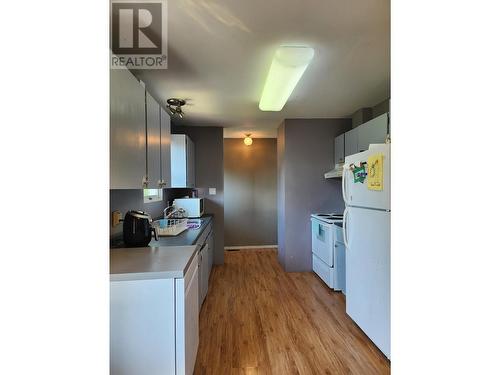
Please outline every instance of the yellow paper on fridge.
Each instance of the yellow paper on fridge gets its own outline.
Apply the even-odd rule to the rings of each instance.
[[[383,190],[383,154],[376,154],[369,157],[367,163],[367,183],[368,189],[373,190]]]

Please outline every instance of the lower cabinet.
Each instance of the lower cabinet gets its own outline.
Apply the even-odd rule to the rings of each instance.
[[[175,374],[175,292],[175,279],[154,279],[152,280],[115,281],[110,283],[110,373],[114,375],[158,374]]]
[[[208,255],[209,273],[209,277],[213,265],[214,253],[215,244],[214,241],[214,235],[212,231],[211,231],[208,237],[207,244],[208,242]]]
[[[184,277],[180,279],[160,279],[121,281],[110,281],[110,373],[118,375],[159,374],[185,375],[193,373],[196,359],[199,341],[198,280],[198,263],[194,257]]]
[[[199,308],[201,311],[201,307],[206,297],[208,290],[208,284],[210,271],[209,266],[208,245],[209,244],[205,243],[200,250],[199,255],[199,268],[200,272],[199,285],[199,292],[200,290],[199,299]]]
[[[201,307],[205,299],[208,292],[209,279],[213,263],[214,251],[214,239],[212,227],[212,223],[209,223],[199,237],[197,241],[197,245],[201,247],[200,248],[198,255],[199,283],[199,309],[201,312]]]
[[[176,300],[176,357],[176,375],[192,374],[194,370],[199,342],[199,312],[198,303],[199,293],[198,282],[199,282],[198,266],[195,256],[184,278],[176,280],[176,296],[184,301]]]

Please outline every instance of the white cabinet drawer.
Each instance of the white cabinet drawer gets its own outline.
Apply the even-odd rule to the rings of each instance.
[[[334,286],[334,275],[333,268],[330,267],[315,255],[313,253],[313,271],[331,288],[335,287]]]
[[[328,224],[322,222],[316,219],[311,219],[312,243],[312,251],[315,255],[321,259],[331,267],[333,266],[333,233],[332,226]]]

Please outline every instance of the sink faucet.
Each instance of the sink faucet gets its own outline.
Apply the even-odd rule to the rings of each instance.
[[[167,219],[168,214],[167,213],[169,210],[170,209],[173,207],[169,205],[163,210],[163,218],[166,219]]]

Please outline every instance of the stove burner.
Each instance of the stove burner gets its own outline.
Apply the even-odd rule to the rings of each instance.
[[[339,221],[343,220],[343,216],[342,214],[332,213],[327,214],[325,213],[318,213],[312,215],[327,222],[330,222]]]

